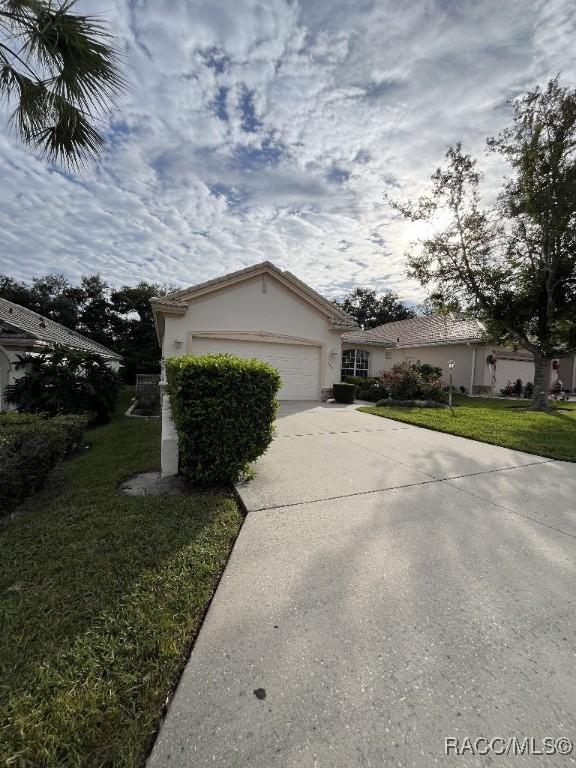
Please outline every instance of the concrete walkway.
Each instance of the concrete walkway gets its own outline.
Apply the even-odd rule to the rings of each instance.
[[[496,765],[567,766],[576,763],[576,747],[571,756],[445,756],[445,738],[522,738],[576,737],[576,466],[425,430],[358,412],[352,407],[293,403],[284,406],[274,444],[256,465],[257,477],[239,491],[249,512],[151,756],[149,767],[338,768],[439,765],[478,766]]]

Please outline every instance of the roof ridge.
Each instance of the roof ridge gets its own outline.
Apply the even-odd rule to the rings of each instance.
[[[101,350],[109,356],[121,358],[117,353],[105,346],[64,325],[29,308],[0,296],[0,303],[8,305],[24,315],[33,316],[39,320],[38,326],[41,330],[42,326],[41,323],[44,323],[44,327],[51,326],[68,335],[67,336],[79,341],[85,342],[88,348],[96,348]],[[44,337],[34,329],[30,329],[17,324],[17,317],[12,318],[0,317],[1,320],[20,329],[33,336],[40,341],[52,341],[52,343],[62,343],[65,347],[65,341],[59,342]]]

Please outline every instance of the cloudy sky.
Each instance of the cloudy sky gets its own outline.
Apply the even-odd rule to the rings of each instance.
[[[560,72],[565,83],[576,84],[576,5],[570,0],[189,0],[85,0],[76,7],[110,21],[124,55],[124,67],[130,86],[105,126],[110,145],[98,163],[80,175],[71,175],[34,157],[7,134],[4,110],[0,132],[0,271],[25,279],[49,272],[62,272],[72,279],[98,271],[114,286],[145,279],[182,286],[268,259],[293,272],[330,297],[359,284],[393,289],[411,302],[422,299],[422,290],[404,276],[404,254],[419,232],[393,216],[382,198],[387,191],[406,198],[422,191],[449,144],[461,139],[466,149],[478,155],[487,172],[487,190],[494,189],[503,169],[484,152],[484,138],[498,131],[510,119],[509,99]]]

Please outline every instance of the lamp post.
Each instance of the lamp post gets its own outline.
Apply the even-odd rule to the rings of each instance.
[[[455,365],[455,361],[451,359],[451,360],[448,361],[449,373],[449,407],[452,408],[452,373]]]

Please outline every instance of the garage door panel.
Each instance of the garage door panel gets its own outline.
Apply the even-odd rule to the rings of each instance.
[[[282,386],[279,392],[279,399],[288,400],[315,400],[319,398],[320,390],[320,348],[307,345],[261,342],[193,337],[191,351],[193,355],[216,353],[227,353],[247,358],[255,358],[268,363],[279,371],[282,379]]]
[[[506,386],[510,382],[514,383],[519,377],[525,385],[526,382],[533,382],[534,378],[534,364],[530,361],[526,361],[498,359],[496,367],[496,392],[498,392]]]

